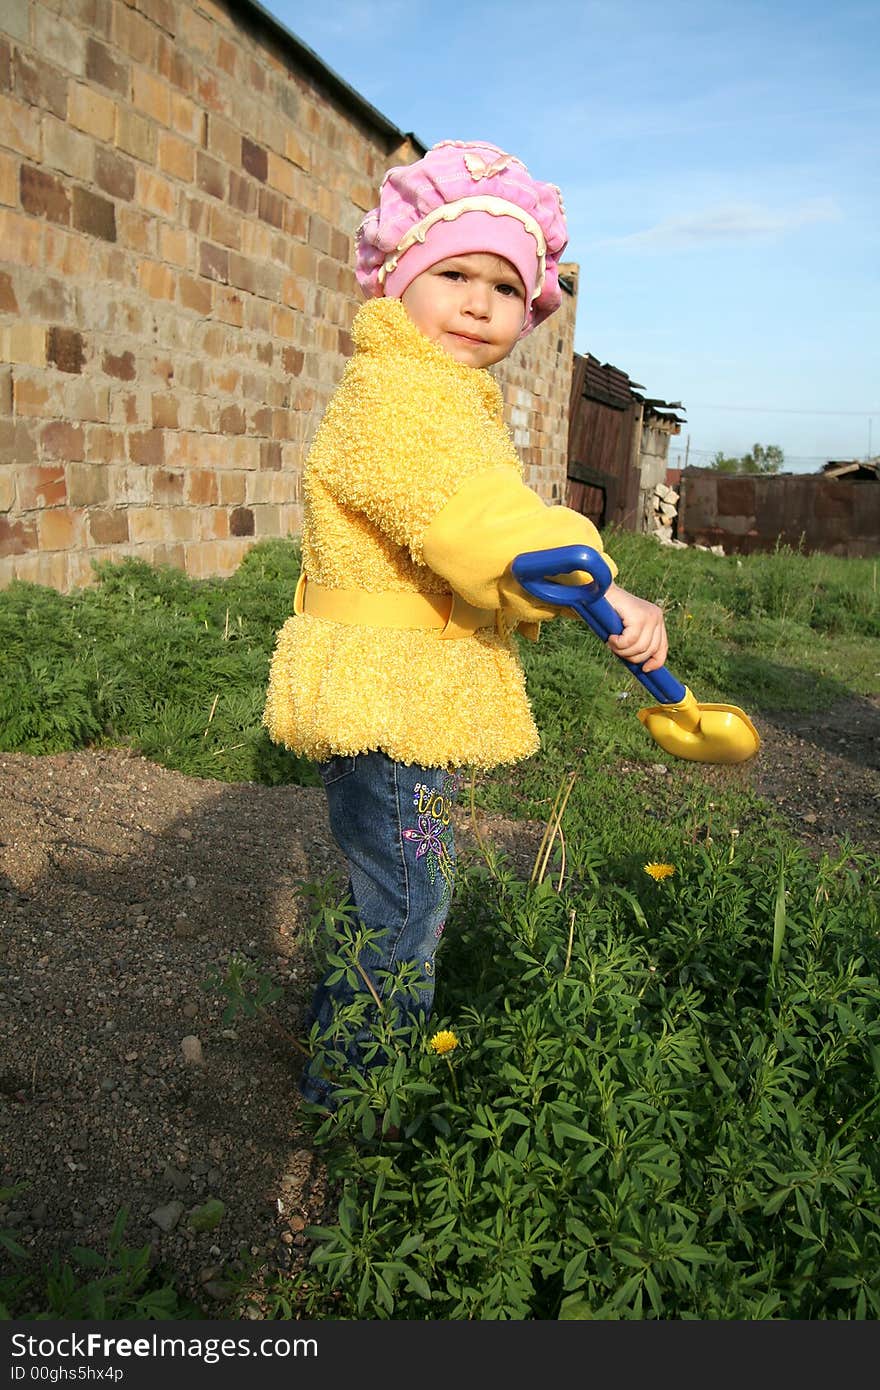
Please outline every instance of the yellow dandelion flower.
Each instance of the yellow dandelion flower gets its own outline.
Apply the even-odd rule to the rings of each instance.
[[[432,1051],[439,1055],[445,1055],[455,1050],[459,1046],[459,1041],[454,1032],[447,1030],[440,1030],[430,1040],[429,1045]]]
[[[656,881],[662,880],[672,876],[675,872],[675,866],[668,863],[657,863],[653,862],[644,865],[644,871]]]

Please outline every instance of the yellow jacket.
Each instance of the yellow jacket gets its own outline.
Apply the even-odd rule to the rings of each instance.
[[[274,740],[316,761],[380,748],[396,760],[429,766],[489,768],[523,759],[540,747],[519,658],[509,633],[518,625],[549,619],[558,613],[523,591],[510,574],[510,563],[520,552],[583,543],[602,551],[600,535],[588,519],[565,507],[547,505],[523,483],[521,464],[503,420],[500,388],[487,371],[463,366],[416,328],[398,299],[377,298],[360,307],[351,330],[356,349],[327,408],[306,462],[302,569],[318,585],[377,593],[396,591],[460,595],[478,608],[500,610],[500,622],[461,638],[441,641],[436,630],[357,626],[300,613],[290,617],[279,632],[272,661],[263,722]]]

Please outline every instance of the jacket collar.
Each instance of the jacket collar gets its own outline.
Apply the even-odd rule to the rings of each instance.
[[[502,396],[498,383],[488,370],[459,363],[442,347],[425,336],[411,320],[400,299],[378,297],[367,300],[358,310],[352,325],[351,334],[357,350],[362,353],[402,356],[410,363],[414,361],[439,368],[452,380],[475,387],[484,399],[486,406],[495,412],[501,412]]]

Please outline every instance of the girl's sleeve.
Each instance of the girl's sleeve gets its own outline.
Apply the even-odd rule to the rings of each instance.
[[[502,609],[509,623],[542,621],[557,616],[558,610],[536,600],[521,587],[511,573],[512,562],[520,553],[572,545],[588,545],[602,554],[614,577],[617,567],[604,550],[600,533],[589,519],[567,507],[547,504],[509,469],[492,468],[465,481],[428,527],[421,542],[424,562],[448,581],[453,589],[477,607]],[[574,572],[559,579],[572,584],[588,582],[589,575]]]
[[[410,374],[378,369],[375,363],[352,360],[321,427],[333,435],[321,451],[320,477],[341,505],[357,510],[395,543],[407,549],[416,563],[426,565],[448,582],[452,589],[477,607],[502,609],[510,625],[554,618],[559,611],[532,598],[511,575],[511,562],[521,552],[575,544],[588,545],[601,552],[615,575],[616,567],[604,551],[600,535],[589,519],[563,506],[548,505],[522,481],[520,460],[503,422],[483,408],[463,409],[460,397],[450,402],[447,382],[421,365]],[[588,576],[573,574],[569,582],[584,582]]]

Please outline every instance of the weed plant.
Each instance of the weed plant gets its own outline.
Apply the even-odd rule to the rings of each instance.
[[[382,1016],[367,998],[328,1064],[342,1082],[340,1110],[320,1125],[342,1194],[335,1224],[314,1230],[313,1268],[295,1284],[277,1288],[274,1309],[280,1316],[430,1319],[874,1319],[880,1312],[880,1008],[877,862],[849,851],[816,867],[784,843],[747,855],[734,838],[728,847],[699,845],[661,882],[576,853],[577,875],[559,892],[549,877],[526,885],[497,860],[465,874],[444,940],[435,1026],[458,1041],[443,1057],[434,1054],[424,1031],[393,1028],[393,1000],[406,980],[386,979]],[[377,1065],[366,1075],[344,1067],[344,1038],[373,1010]],[[336,934],[332,960],[350,970],[356,943],[344,930]],[[403,1126],[401,1142],[381,1138],[388,1125]]]
[[[48,1263],[37,1268],[30,1265],[28,1253],[8,1231],[0,1230],[0,1246],[12,1259],[12,1272],[0,1277],[0,1320],[118,1320],[122,1319],[169,1320],[201,1318],[203,1312],[188,1299],[180,1297],[170,1279],[153,1267],[150,1244],[133,1249],[124,1241],[129,1212],[124,1207],[116,1214],[104,1255],[88,1247],[73,1247],[67,1260],[55,1254]],[[0,1189],[0,1202],[5,1202],[22,1190],[20,1186]]]

